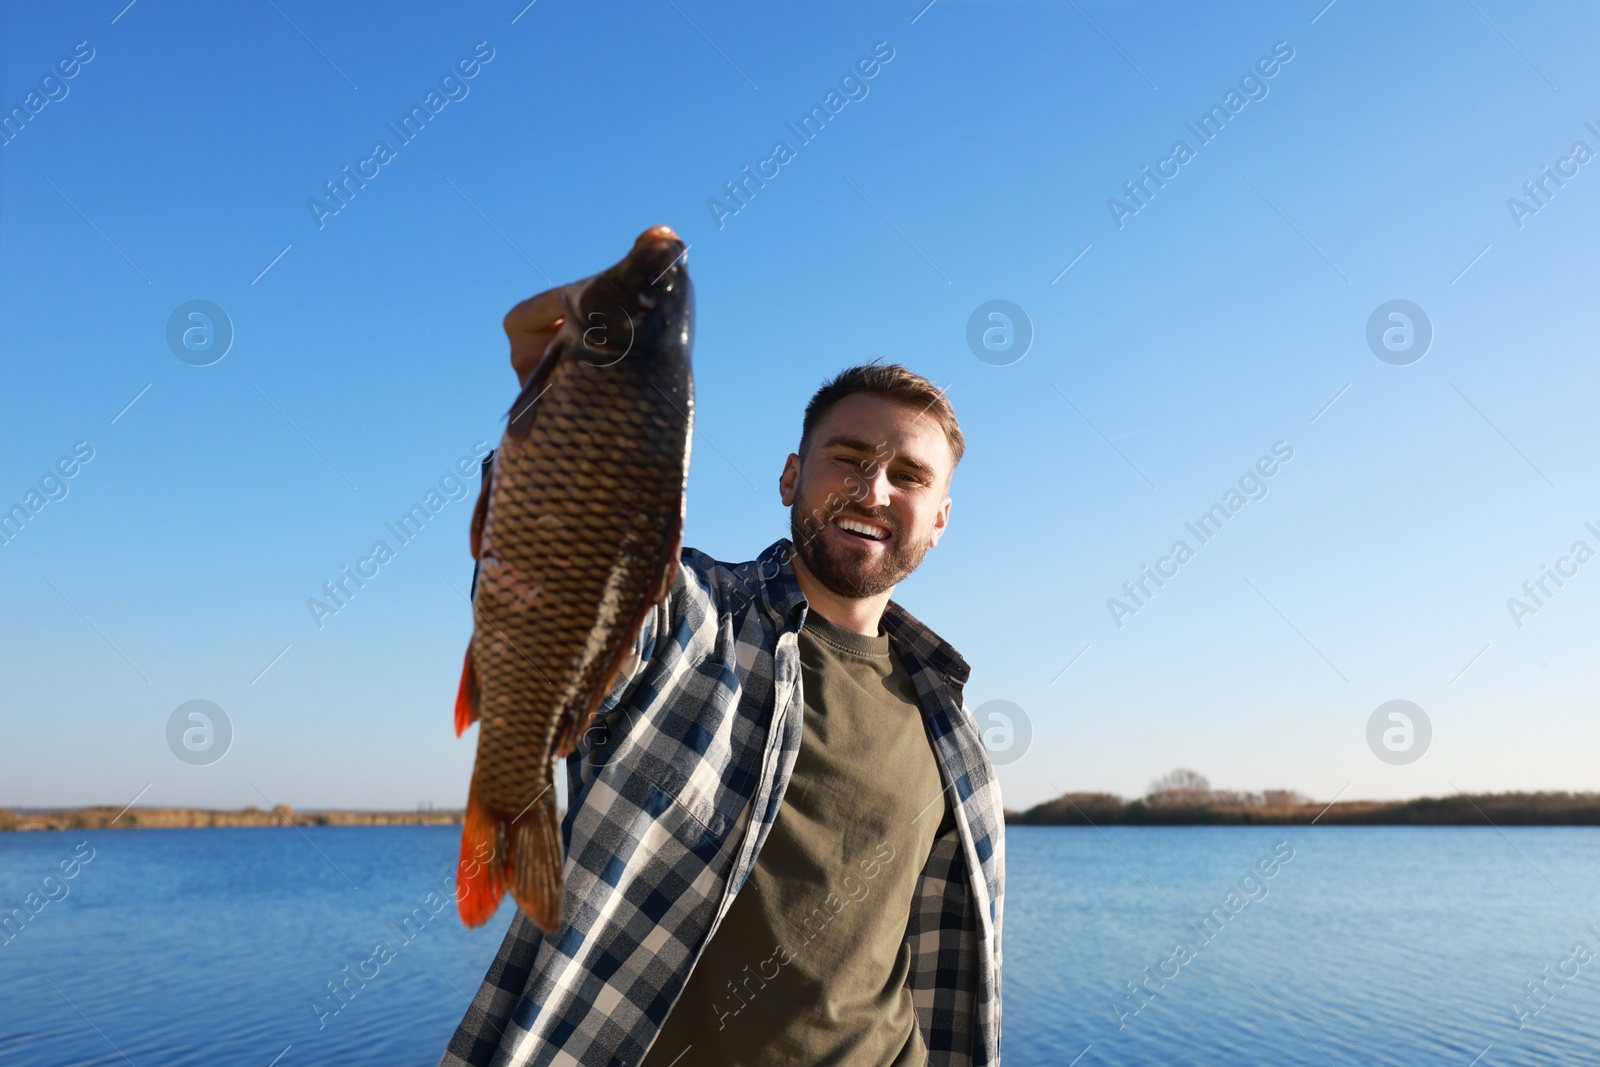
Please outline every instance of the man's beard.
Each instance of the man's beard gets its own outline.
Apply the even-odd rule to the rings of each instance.
[[[925,538],[908,538],[888,509],[873,511],[848,505],[830,511],[806,508],[803,482],[797,482],[795,504],[791,506],[791,537],[797,554],[809,572],[830,592],[847,599],[863,599],[875,596],[891,589],[918,567],[930,546]],[[891,535],[880,558],[840,551],[825,539],[824,528],[840,516],[856,517],[890,529]]]

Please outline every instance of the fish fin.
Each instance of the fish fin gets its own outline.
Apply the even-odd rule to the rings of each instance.
[[[680,509],[668,538],[663,539],[668,547],[659,561],[658,576],[632,619],[615,657],[603,676],[603,681],[591,696],[589,705],[581,715],[571,716],[560,725],[556,752],[563,757],[569,755],[592,722],[599,707],[611,690],[623,664],[632,652],[634,643],[647,616],[669,593],[676,576],[682,542],[682,513]]]
[[[558,725],[558,731],[554,751],[558,757],[565,758],[575,749],[584,731],[580,725],[586,730],[589,719],[573,715],[565,715]]]
[[[481,687],[475,669],[470,643],[465,658],[464,665],[455,705],[455,731],[459,738],[471,724],[478,721],[480,714]]]
[[[562,846],[553,798],[547,795],[541,797],[508,827],[507,871],[511,893],[520,908],[547,934],[554,932],[562,922],[564,895]]]
[[[466,926],[479,927],[493,915],[506,892],[506,851],[503,840],[505,835],[504,822],[479,802],[475,778],[469,791],[457,872],[456,894],[458,913]]]
[[[491,451],[484,457],[480,470],[480,493],[475,504],[470,524],[469,541],[472,558],[477,560],[482,558],[482,537],[492,488],[493,462],[496,451]]]
[[[555,348],[556,342],[552,341],[551,345],[534,369],[508,413],[509,421],[507,435],[518,441],[525,440],[531,431],[536,409],[536,403],[548,386],[549,380],[560,358]]]
[[[674,520],[674,525],[670,535],[667,539],[668,546],[663,558],[658,561],[659,573],[656,585],[649,597],[645,611],[641,613],[632,635],[637,635],[637,627],[642,625],[644,617],[648,611],[665,599],[670,591],[676,575],[681,553],[683,528],[683,514],[681,507]]]

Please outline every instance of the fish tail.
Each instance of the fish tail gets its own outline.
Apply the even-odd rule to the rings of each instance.
[[[479,720],[480,687],[474,664],[470,644],[466,656],[455,705],[455,731],[458,737],[474,722]]]
[[[508,827],[508,855],[510,890],[519,907],[546,933],[552,933],[562,922],[564,893],[562,847],[553,798],[544,795]]]
[[[504,822],[479,802],[475,780],[469,788],[457,874],[456,889],[458,913],[468,927],[479,927],[494,914],[506,892],[506,850],[504,844]]]

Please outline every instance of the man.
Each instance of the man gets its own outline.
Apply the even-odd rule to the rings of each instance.
[[[928,381],[895,364],[847,369],[819,390],[805,409],[798,451],[788,456],[778,484],[791,531],[751,562],[730,566],[685,547],[669,596],[648,616],[630,658],[568,762],[566,921],[547,936],[520,912],[441,1061],[442,1067],[564,1064],[672,1067],[843,1064],[882,1067],[998,1065],[1004,854],[999,785],[961,695],[969,669],[958,653],[889,598],[896,584],[915,569],[949,523],[949,482],[965,446],[948,401]],[[505,319],[515,368],[523,381],[561,322],[554,289],[519,304]]]

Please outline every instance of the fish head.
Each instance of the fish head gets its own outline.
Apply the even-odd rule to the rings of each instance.
[[[693,292],[686,261],[687,245],[667,226],[655,226],[641,233],[627,256],[609,269],[567,288],[563,295],[566,314],[564,328],[569,344],[582,350],[577,355],[592,366],[610,366],[635,353],[648,353],[654,358],[685,358],[690,350],[693,313]]]

